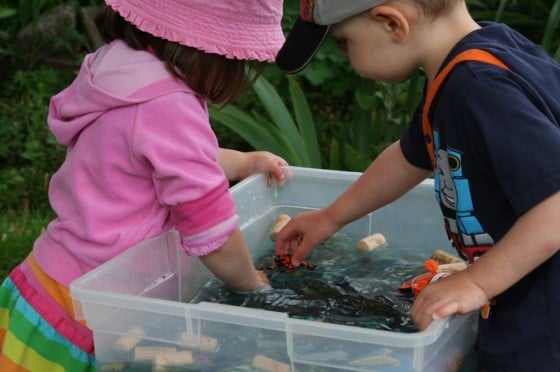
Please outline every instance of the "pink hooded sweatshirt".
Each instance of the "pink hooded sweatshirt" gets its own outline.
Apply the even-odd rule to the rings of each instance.
[[[50,203],[57,216],[36,241],[33,250],[35,259],[47,275],[66,286],[73,280],[143,240],[175,227],[181,233],[183,247],[189,255],[206,255],[221,247],[239,224],[224,172],[217,163],[218,143],[210,125],[205,101],[169,73],[161,61],[148,52],[131,50],[122,41],[116,41],[87,56],[75,81],[51,100],[48,121],[49,127],[59,143],[67,147],[66,160],[52,178],[49,189]]]

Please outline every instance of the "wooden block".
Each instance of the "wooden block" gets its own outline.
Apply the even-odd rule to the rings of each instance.
[[[277,235],[284,226],[289,222],[291,218],[289,215],[285,214],[279,214],[276,218],[275,222],[271,230],[270,237],[270,239],[274,241],[275,240]]]
[[[268,372],[290,372],[292,368],[288,364],[272,359],[260,354],[259,354],[254,357],[252,364],[253,367],[261,369]]]
[[[159,355],[177,351],[176,348],[154,347],[136,347],[134,350],[134,361],[144,361],[153,360]]]
[[[188,365],[193,363],[193,356],[191,351],[173,351],[171,352],[164,352],[159,354],[155,356],[153,366],[153,371],[166,371],[170,367],[179,367]]]
[[[199,350],[205,352],[213,352],[217,351],[218,347],[218,340],[215,338],[204,336],[189,335],[187,332],[182,332],[179,338],[179,344],[185,347],[192,349]]]
[[[121,352],[127,352],[133,349],[141,340],[145,333],[143,329],[137,326],[131,328],[127,330],[127,334],[120,337],[112,344],[114,350]]]
[[[361,252],[366,253],[370,252],[379,247],[386,244],[386,239],[383,234],[379,233],[375,233],[364,238],[359,240],[356,245],[357,250]]]
[[[124,362],[112,362],[114,363],[104,364],[102,365],[100,369],[102,371],[122,371],[126,367],[126,363]]]
[[[349,364],[353,366],[375,366],[373,365],[381,366],[385,365],[390,366],[397,367],[400,365],[400,361],[394,358],[390,357],[386,355],[374,355],[376,356],[366,357],[351,361]]]
[[[440,264],[447,264],[451,263],[464,262],[462,259],[446,252],[442,250],[435,250],[432,254],[430,258],[436,261]]]
[[[464,262],[455,262],[457,263],[440,264],[438,267],[438,271],[440,272],[453,273],[461,271],[466,269],[468,265]]]

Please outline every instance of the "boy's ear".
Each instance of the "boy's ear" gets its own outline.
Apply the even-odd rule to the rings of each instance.
[[[386,5],[380,5],[371,9],[370,14],[376,19],[384,24],[386,31],[392,34],[394,42],[401,42],[409,34],[410,28],[410,24],[408,19],[402,11],[392,6]]]

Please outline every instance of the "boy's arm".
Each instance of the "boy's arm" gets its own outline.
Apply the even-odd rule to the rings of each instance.
[[[301,213],[295,216],[277,235],[275,245],[275,253],[280,255],[289,253],[293,254],[292,262],[296,264],[303,261],[315,246],[323,242],[343,226],[395,200],[428,176],[430,171],[418,168],[410,164],[405,158],[397,141],[385,149],[372,163],[360,178],[355,182],[329,206],[321,210]]]
[[[339,228],[397,199],[427,177],[431,172],[411,165],[404,156],[400,147],[400,142],[396,141],[385,149],[372,163],[358,180],[347,189],[337,200],[327,207],[326,211]]]
[[[556,253],[560,247],[560,218],[558,212],[560,208],[560,192],[557,192],[537,205],[520,217],[510,230],[499,242],[464,271],[450,276],[427,286],[420,294],[412,307],[412,315],[418,327],[423,330],[435,319],[448,316],[457,313],[465,313],[476,310],[486,303],[488,299],[495,297],[509,288]]]

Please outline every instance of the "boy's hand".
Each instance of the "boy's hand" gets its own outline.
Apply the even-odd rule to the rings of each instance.
[[[333,235],[339,228],[328,216],[324,209],[319,211],[303,212],[293,217],[287,225],[282,228],[276,237],[275,244],[275,255],[293,254],[292,263],[296,266],[303,262],[315,246],[323,242]]]
[[[415,323],[421,331],[427,328],[433,320],[443,318],[452,315],[456,313],[463,314],[473,311],[477,311],[489,302],[483,290],[471,279],[468,270],[460,272],[454,274],[430,284],[422,290],[413,304],[411,311],[412,317]]]

